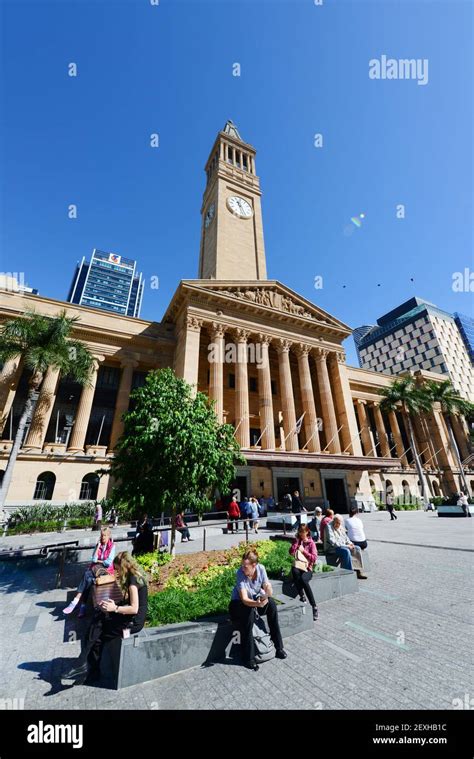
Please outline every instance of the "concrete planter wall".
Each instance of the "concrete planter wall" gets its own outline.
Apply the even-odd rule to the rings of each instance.
[[[105,687],[119,689],[158,678],[198,666],[235,657],[237,649],[232,642],[233,628],[227,614],[191,622],[147,628],[127,639],[116,639],[104,647],[101,664],[102,675],[101,682]],[[310,606],[290,597],[296,594],[290,583],[272,580],[275,598],[279,601],[278,612],[283,639],[314,627]],[[311,582],[316,601],[320,602],[358,591],[357,580],[354,572],[338,569],[328,573],[318,573]]]
[[[441,505],[437,507],[438,517],[465,517],[464,511],[461,506],[455,505]],[[470,504],[468,507],[470,514],[474,516],[474,505]]]

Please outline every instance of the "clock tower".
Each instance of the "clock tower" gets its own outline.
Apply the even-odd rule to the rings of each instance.
[[[263,280],[267,279],[260,198],[261,194],[259,180],[255,170],[255,149],[243,141],[233,121],[227,121],[223,130],[218,133],[205,168],[207,179],[201,211],[202,223],[199,270],[199,279],[238,280]]]

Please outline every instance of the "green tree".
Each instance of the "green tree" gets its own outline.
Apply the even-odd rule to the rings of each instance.
[[[380,391],[384,399],[381,403],[381,410],[387,412],[402,409],[407,420],[409,440],[419,479],[423,503],[425,508],[429,501],[429,492],[415,438],[413,426],[412,417],[431,410],[432,404],[428,395],[419,388],[412,376],[407,376],[400,379],[394,379],[389,387],[385,388]]]
[[[235,465],[245,463],[231,425],[219,425],[213,407],[206,395],[198,392],[194,398],[191,385],[176,376],[170,368],[148,373],[144,386],[131,393],[134,408],[124,415],[124,431],[110,468],[110,474],[117,483],[113,490],[113,499],[132,505],[135,514],[140,510],[149,513],[163,511],[172,515],[172,549],[174,545],[174,522],[177,508],[190,508],[200,513],[211,508],[215,489],[226,494],[235,476]]]
[[[440,409],[444,417],[448,431],[451,447],[457,460],[463,486],[466,494],[469,494],[469,489],[462,463],[462,459],[457,445],[453,429],[451,416],[464,416],[469,417],[473,412],[473,404],[462,398],[458,392],[453,386],[449,380],[438,382],[431,380],[422,389],[426,396],[428,401],[432,406],[436,403],[440,403]]]
[[[37,396],[48,368],[58,369],[63,376],[67,376],[81,384],[86,384],[89,380],[94,358],[84,344],[71,338],[73,327],[78,318],[66,316],[66,310],[53,317],[47,317],[34,312],[28,312],[24,315],[7,321],[2,325],[0,333],[0,362],[4,363],[9,360],[19,358],[23,367],[30,372],[27,397],[22,412],[0,490],[0,508],[4,505],[11,482],[14,466],[22,443],[27,422],[35,410]]]

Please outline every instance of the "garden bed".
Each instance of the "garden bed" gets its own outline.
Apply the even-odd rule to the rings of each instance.
[[[227,612],[232,590],[235,584],[236,572],[241,562],[242,555],[250,547],[243,541],[238,546],[228,550],[217,550],[179,556],[172,560],[168,554],[147,554],[138,558],[139,563],[146,569],[150,581],[148,605],[147,626],[158,626],[193,621],[210,615],[223,614]],[[269,541],[260,541],[251,545],[258,551],[260,561],[266,568],[270,580],[282,582],[290,573],[292,562],[288,545]],[[325,572],[332,571],[332,567],[317,565],[316,572]]]

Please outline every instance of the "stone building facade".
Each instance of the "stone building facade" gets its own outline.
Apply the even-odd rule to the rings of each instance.
[[[96,357],[91,385],[81,388],[70,383],[51,368],[47,373],[16,465],[6,507],[44,501],[59,503],[106,496],[110,486],[107,475],[99,480],[94,472],[108,463],[122,431],[122,415],[129,408],[131,391],[142,384],[147,371],[167,366],[214,401],[218,420],[232,424],[248,465],[237,468],[234,487],[238,494],[281,498],[285,491],[299,489],[308,506],[329,503],[343,513],[354,503],[372,508],[375,494],[419,495],[419,487],[402,412],[383,414],[380,408],[380,390],[391,383],[388,375],[346,366],[343,342],[351,333],[350,328],[283,284],[267,279],[259,189],[254,148],[243,142],[231,121],[218,135],[206,166],[207,181],[202,208],[202,233],[199,269],[201,278],[180,283],[160,323],[130,318],[29,294],[0,291],[0,321],[34,309],[51,316],[63,309],[78,319],[74,336],[84,342]],[[432,495],[459,490],[459,469],[442,413],[436,409],[430,417],[416,420],[415,431]],[[4,364],[0,380],[0,471],[4,468],[26,392],[26,374],[17,360]],[[465,422],[453,419],[456,441],[463,460],[470,456]],[[418,370],[418,381],[440,376]]]

